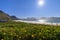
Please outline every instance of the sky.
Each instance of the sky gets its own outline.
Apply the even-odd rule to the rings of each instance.
[[[14,15],[18,17],[18,18],[22,18],[33,17],[38,17],[36,18],[45,17],[60,17],[60,0],[0,0],[0,10],[1,10],[10,15]]]

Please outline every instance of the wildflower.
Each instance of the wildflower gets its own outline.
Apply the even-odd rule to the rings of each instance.
[[[43,39],[38,39],[41,40]]]
[[[10,35],[13,35],[11,32]]]
[[[2,33],[5,35],[6,35],[6,33]]]
[[[45,38],[44,35],[43,38]]]
[[[0,39],[3,40],[5,39]]]
[[[28,32],[26,30],[23,32]]]
[[[32,35],[33,39],[35,36],[36,35]]]
[[[18,37],[21,38],[21,37],[22,36]]]

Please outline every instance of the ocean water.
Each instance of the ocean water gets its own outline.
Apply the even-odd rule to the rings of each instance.
[[[55,23],[60,23],[60,19],[56,19],[52,20],[29,20],[27,21],[39,22],[44,22]]]
[[[60,19],[56,19],[54,20],[39,20],[37,21],[44,22],[55,23],[60,23]]]
[[[56,23],[60,23],[60,19],[57,19],[53,20],[48,20],[45,22]]]
[[[42,22],[53,23],[60,23],[60,19],[56,19],[52,20],[48,19],[50,20],[14,20],[17,21],[22,21],[33,22]]]

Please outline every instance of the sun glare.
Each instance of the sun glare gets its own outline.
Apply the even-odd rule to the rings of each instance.
[[[38,0],[38,4],[39,6],[43,6],[44,4],[44,0]]]

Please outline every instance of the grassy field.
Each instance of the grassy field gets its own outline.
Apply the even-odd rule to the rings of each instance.
[[[34,24],[31,24],[19,22],[0,22],[0,40],[60,40],[60,26],[56,26],[48,25]]]

